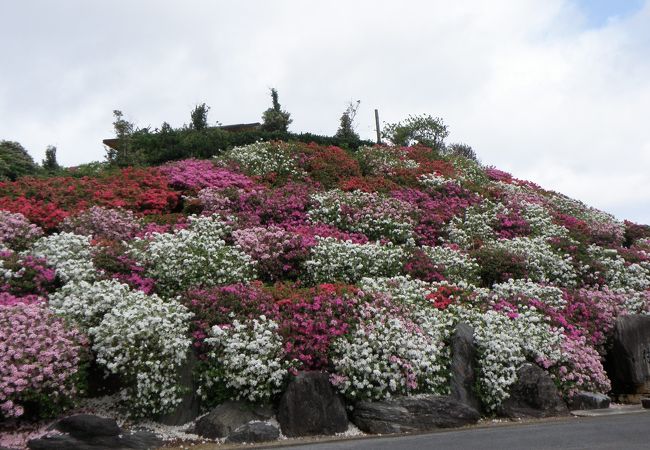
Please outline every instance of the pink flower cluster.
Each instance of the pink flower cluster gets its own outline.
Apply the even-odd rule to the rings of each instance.
[[[218,167],[208,160],[190,159],[169,163],[161,167],[160,171],[169,178],[169,184],[176,189],[196,191],[209,187],[219,189],[231,188],[248,190],[252,190],[255,186],[255,182],[245,175],[233,172],[225,168]]]
[[[42,305],[35,303],[29,304],[17,303],[12,306],[0,305],[0,417],[18,417],[30,412],[25,410],[25,404],[36,405],[36,409],[51,410],[61,405],[77,392],[75,380],[86,344],[85,338],[75,329],[67,327],[63,320],[55,316]],[[30,411],[34,414],[40,411]]]
[[[47,265],[46,260],[29,255],[22,256],[16,253],[9,251],[0,251],[0,266],[5,270],[10,272],[11,276],[0,279],[0,292],[6,292],[20,296],[33,294],[41,296],[45,296],[56,287],[56,273],[55,269]]]
[[[43,235],[42,228],[30,223],[28,219],[20,213],[12,213],[4,210],[0,210],[0,243],[12,248],[21,249],[25,248],[28,244]]]
[[[256,261],[259,276],[262,280],[274,282],[283,278],[293,279],[298,276],[302,262],[308,257],[308,249],[304,244],[302,236],[296,233],[291,232],[277,226],[272,225],[267,227],[256,227],[237,230],[232,233],[234,241],[242,250]]]
[[[133,238],[141,228],[140,222],[132,211],[123,209],[112,209],[96,206],[94,206],[89,209],[81,212],[74,216],[70,216],[65,219],[61,227],[65,231],[71,232],[82,235],[89,235],[96,239],[103,239],[120,241]]]

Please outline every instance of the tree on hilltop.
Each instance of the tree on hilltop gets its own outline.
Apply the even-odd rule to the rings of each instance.
[[[354,122],[360,102],[360,99],[355,102],[349,102],[348,106],[341,116],[339,128],[334,136],[335,137],[344,141],[358,141],[360,138],[356,132]]]
[[[262,129],[265,131],[279,131],[284,132],[288,131],[288,127],[291,122],[290,115],[287,111],[282,110],[278,98],[278,93],[275,88],[271,88],[272,107],[264,111],[262,118],[263,120]]]
[[[61,167],[58,163],[56,156],[57,149],[56,146],[49,145],[45,152],[45,157],[42,162],[42,166],[46,171],[50,173],[55,172],[61,169]]]
[[[447,127],[441,118],[435,118],[430,115],[410,115],[406,120],[395,123],[384,123],[384,128],[382,131],[382,137],[394,145],[403,146],[408,146],[416,144],[423,145],[439,151],[444,149],[444,140],[449,134]]]
[[[32,158],[20,143],[14,141],[2,140],[0,143],[0,180],[15,180],[22,176],[29,175],[33,175],[37,173],[39,168]]]

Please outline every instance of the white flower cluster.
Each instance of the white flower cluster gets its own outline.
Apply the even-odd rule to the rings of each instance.
[[[203,379],[205,386],[208,390],[215,383],[223,384],[227,389],[231,390],[233,399],[245,399],[252,402],[262,402],[267,401],[274,395],[280,392],[292,363],[283,360],[285,354],[277,323],[261,315],[258,320],[253,320],[242,323],[237,320],[233,321],[232,326],[225,327],[215,326],[211,329],[211,336],[204,341],[210,346],[209,363],[218,369],[213,372],[207,370],[207,374],[213,373],[218,374],[213,378]]]
[[[392,175],[396,170],[403,169],[417,169],[420,165],[415,161],[410,159],[402,147],[388,146],[362,146],[357,151],[355,155],[364,174],[373,175]]]
[[[279,176],[304,176],[304,171],[298,167],[296,159],[286,146],[276,144],[267,142],[257,142],[246,146],[235,147],[224,153],[221,157],[222,160],[233,162],[240,166],[243,171],[249,175],[253,175],[262,176],[270,173],[274,173]]]
[[[469,207],[465,212],[464,216],[457,216],[452,219],[447,229],[449,242],[457,244],[464,249],[469,249],[478,241],[485,243],[493,241],[497,238],[494,229],[498,222],[497,214],[507,214],[508,210],[503,204],[493,202],[485,199],[481,204]]]
[[[515,319],[493,310],[485,312],[453,305],[446,310],[458,319],[471,325],[475,332],[474,336],[478,351],[479,374],[478,379],[478,392],[484,407],[489,411],[495,410],[509,396],[508,389],[516,380],[516,370],[528,359],[542,359],[556,361],[561,357],[559,350],[562,335],[545,324],[541,315],[532,310],[520,311],[519,316]]]
[[[462,157],[456,157],[451,159],[451,162],[457,174],[456,178],[460,183],[462,185],[468,185],[479,184],[477,185],[487,184],[489,180],[482,166],[477,161]]]
[[[555,224],[552,216],[547,208],[538,204],[526,202],[522,202],[520,205],[522,217],[526,220],[530,227],[532,237],[540,237],[549,238],[553,237],[560,238],[564,238],[568,237],[568,229],[564,226]]]
[[[441,274],[448,280],[453,283],[464,281],[475,284],[479,283],[479,272],[480,268],[476,260],[467,254],[446,246],[438,246],[434,247],[422,246],[422,250],[431,260],[436,266]]]
[[[555,252],[552,247],[548,244],[545,238],[537,238],[519,237],[512,239],[504,239],[488,244],[491,248],[508,252],[521,257],[525,260],[526,267],[528,275],[531,280],[543,283],[556,283],[563,286],[574,286],[576,283],[577,276],[572,265],[572,258],[568,255],[561,255]]]
[[[390,277],[400,274],[406,253],[403,248],[389,243],[383,246],[379,243],[357,244],[347,241],[340,241],[334,238],[325,238],[317,237],[318,244],[312,250],[309,258],[305,263],[307,274],[314,283],[323,283],[337,281],[348,283],[354,283],[364,277]]]
[[[390,278],[385,277],[375,278],[365,277],[361,279],[358,285],[361,290],[365,292],[383,293],[387,294],[396,302],[410,309],[415,310],[421,309],[425,301],[426,296],[433,291],[431,284],[421,280],[411,278],[410,276],[397,276]]]
[[[89,236],[83,236],[72,233],[67,233],[63,232],[40,238],[34,243],[30,251],[35,256],[45,258],[49,264],[55,267],[58,275],[63,282],[78,281],[86,280],[91,281],[96,277],[96,271],[92,259],[92,251]]]
[[[429,323],[416,324],[405,318],[396,317],[387,310],[366,305],[365,318],[352,332],[350,336],[337,339],[332,346],[332,361],[336,373],[330,378],[334,385],[348,398],[380,400],[395,395],[405,395],[423,392],[439,394],[446,394],[448,389],[447,363],[448,351],[443,342],[443,336],[438,333],[439,329],[433,316],[429,316]]]
[[[449,183],[453,183],[458,184],[457,180],[453,178],[448,178],[442,175],[439,175],[435,173],[427,173],[429,174],[424,174],[418,177],[418,181],[426,188],[434,190]]]
[[[650,290],[642,291],[637,291],[626,289],[621,290],[625,295],[625,299],[622,307],[630,314],[635,314],[650,315]]]
[[[608,249],[593,244],[588,247],[587,252],[589,256],[597,261],[601,269],[595,273],[603,277],[607,286],[613,289],[619,289],[623,288],[641,291],[646,289],[650,289],[650,266],[647,262],[627,264],[625,260],[621,257],[615,249]],[[590,267],[584,267],[585,271]]]
[[[363,233],[372,239],[386,238],[398,243],[408,241],[412,236],[412,231],[414,224],[414,216],[416,212],[411,205],[398,199],[375,193],[369,193],[358,190],[350,192],[344,192],[338,189],[314,194],[310,198],[315,205],[308,213],[310,220],[336,226],[343,230]]]
[[[149,296],[139,291],[132,291],[119,300],[110,311],[105,314],[99,324],[89,329],[89,334],[98,363],[106,367],[108,371],[118,375],[128,381],[129,385],[123,394],[123,399],[134,416],[150,416],[167,412],[180,402],[180,389],[178,385],[178,370],[186,359],[192,342],[189,336],[189,321],[193,314],[175,300],[163,300],[155,295]]]
[[[178,230],[173,233],[152,233],[145,239],[135,239],[131,245],[131,254],[146,266],[147,274],[157,281],[157,287],[161,292],[172,295],[195,286],[212,286],[250,280],[254,272],[253,259],[235,247],[228,246],[222,238],[229,232],[229,227],[220,220],[218,215],[208,217],[191,217],[188,229]]]
[[[528,280],[513,280],[511,279],[506,282],[493,285],[489,295],[491,299],[510,299],[514,297],[521,296],[537,300],[556,309],[561,310],[566,304],[562,290],[558,287],[541,284]]]
[[[82,280],[68,283],[59,290],[51,295],[49,299],[49,306],[55,313],[74,320],[84,331],[99,324],[106,313],[110,311],[125,298],[133,294],[128,286],[115,280],[107,280],[91,283]]]

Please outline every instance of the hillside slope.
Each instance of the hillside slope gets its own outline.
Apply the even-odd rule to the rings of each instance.
[[[578,390],[609,392],[610,383],[602,364],[616,316],[650,312],[650,227],[620,222],[610,215],[506,173],[463,158],[441,157],[426,147],[363,147],[351,154],[337,147],[277,142],[236,147],[213,160],[185,160],[150,168],[131,168],[84,177],[25,178],[0,184],[0,344],[0,418],[35,417],[58,411],[82,395],[78,386],[98,381],[81,369],[87,365],[116,376],[125,390],[125,406],[133,416],[155,416],[172,408],[180,396],[175,374],[192,348],[200,361],[197,374],[205,407],[233,398],[274,402],[291,372],[314,369],[328,371],[336,388],[350,401],[429,392],[445,394],[449,387],[449,337],[458,321],[472,324],[479,353],[476,391],[486,413],[494,412],[505,398],[521,363],[533,361],[549,372],[567,399]]]

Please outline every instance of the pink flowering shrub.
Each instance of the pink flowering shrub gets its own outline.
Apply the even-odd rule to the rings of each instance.
[[[223,189],[230,188],[250,190],[255,186],[255,182],[247,176],[234,172],[222,167],[218,167],[208,160],[187,159],[170,163],[160,167],[161,172],[168,177],[170,186],[177,189],[184,190],[197,191],[204,188],[209,188]]]
[[[486,174],[489,179],[495,181],[499,181],[507,183],[511,183],[513,179],[512,175],[508,173],[495,168],[496,167],[488,167],[484,169]]]
[[[146,269],[142,266],[133,258],[126,254],[126,250],[123,244],[112,241],[102,241],[94,248],[93,259],[94,266],[102,273],[105,278],[112,278],[128,285],[133,289],[141,291],[147,294],[153,294],[155,287],[155,280],[145,275]]]
[[[294,279],[298,276],[301,264],[308,257],[308,249],[304,244],[302,236],[279,227],[271,225],[267,227],[256,227],[237,230],[232,233],[235,244],[255,260],[260,279],[267,281],[276,281],[283,278]]]
[[[357,306],[361,298],[356,287],[339,284],[323,284],[307,289],[297,289],[291,285],[276,286],[272,291],[279,308],[279,316],[276,320],[280,326],[279,330],[284,340],[284,348],[288,359],[295,359],[300,362],[303,369],[307,370],[327,368],[329,362],[328,357],[331,343],[337,338],[348,333],[352,324],[356,322],[358,317]]]
[[[119,240],[127,240],[133,238],[141,228],[140,222],[132,211],[123,209],[112,209],[96,206],[94,206],[89,209],[81,212],[74,216],[70,216],[66,218],[61,226],[62,231],[72,232],[76,234],[91,236],[96,239]]]
[[[29,222],[26,217],[19,213],[12,213],[4,210],[0,210],[0,244],[4,244],[5,246],[19,250],[26,248],[29,244],[43,235],[43,230],[39,227]]]
[[[66,326],[63,320],[55,316],[40,304],[15,304],[11,306],[0,306],[0,417],[6,418],[26,416],[50,416],[66,405],[78,392],[76,384],[80,374],[80,365],[84,356],[86,340],[76,329]]]
[[[30,295],[19,297],[6,292],[0,292],[0,307],[7,306],[13,306],[25,304],[27,305],[36,304],[40,304],[45,302],[44,298],[34,295]]]
[[[542,362],[542,366],[550,370],[552,376],[559,385],[561,391],[569,399],[579,391],[601,392],[606,393],[611,389],[611,384],[603,367],[599,353],[589,344],[584,336],[567,334],[562,341],[560,350],[561,358],[559,362],[549,367]]]
[[[7,292],[18,296],[31,295],[45,296],[57,287],[56,273],[55,269],[49,266],[44,258],[35,257],[30,255],[21,256],[10,251],[0,251],[0,292]]]

